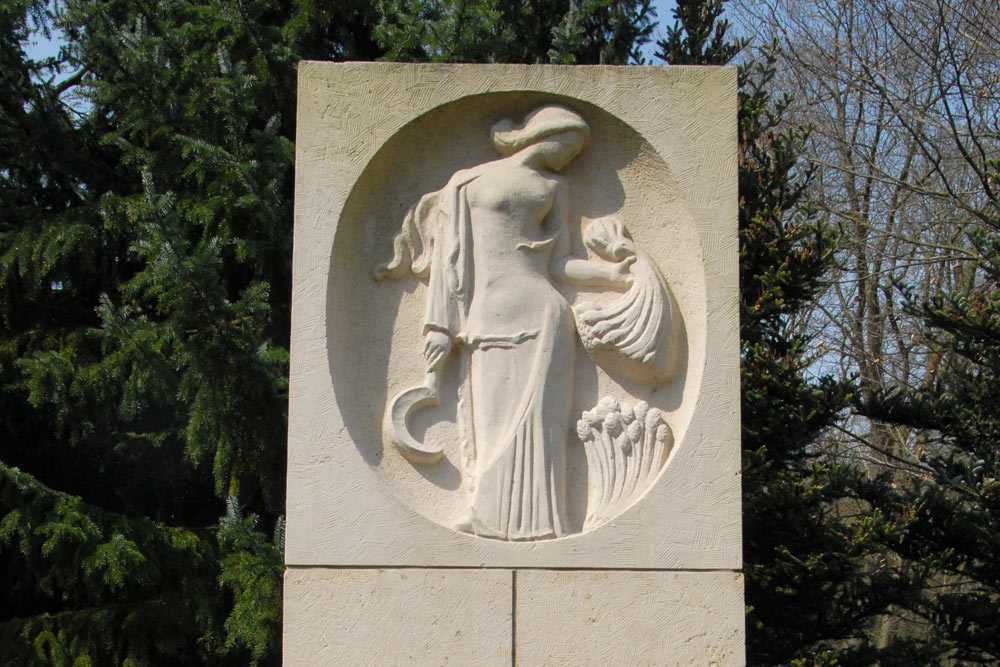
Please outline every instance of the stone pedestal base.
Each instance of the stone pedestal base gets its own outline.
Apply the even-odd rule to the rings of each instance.
[[[741,574],[730,571],[522,570],[446,568],[357,569],[291,568],[285,573],[285,667],[314,667],[326,665],[419,666],[589,666],[742,665],[744,660]]]

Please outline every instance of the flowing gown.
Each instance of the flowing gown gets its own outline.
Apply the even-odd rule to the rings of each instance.
[[[572,400],[575,327],[569,304],[550,283],[549,264],[557,236],[565,230],[547,229],[543,222],[552,205],[559,179],[522,167],[493,172],[481,169],[459,172],[437,196],[437,227],[431,261],[424,330],[440,330],[462,343],[465,380],[459,418],[469,454],[467,463],[469,511],[459,528],[482,536],[514,540],[544,539],[564,535],[566,440]]]

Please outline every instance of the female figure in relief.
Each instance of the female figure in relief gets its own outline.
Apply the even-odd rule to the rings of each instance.
[[[560,172],[585,148],[590,130],[582,116],[564,107],[549,104],[529,113],[519,127],[504,119],[492,128],[492,140],[502,158],[455,173],[444,188],[424,196],[409,212],[394,242],[395,256],[381,273],[395,278],[410,270],[428,280],[424,326],[424,353],[429,374],[439,371],[455,345],[460,349],[459,425],[469,502],[467,515],[455,528],[478,535],[507,540],[547,539],[565,534],[565,487],[567,434],[570,428],[576,330],[570,305],[550,282],[627,287],[631,258],[616,264],[569,257],[568,184]]]

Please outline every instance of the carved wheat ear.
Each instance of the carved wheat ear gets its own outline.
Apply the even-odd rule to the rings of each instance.
[[[601,218],[590,222],[584,230],[584,242],[587,247],[601,257],[609,261],[620,261],[626,257],[636,253],[636,246],[621,221],[616,218]]]
[[[630,256],[636,257],[630,269],[633,281],[628,291],[612,302],[604,305],[578,303],[573,309],[578,331],[584,347],[595,361],[604,368],[616,371],[632,379],[653,383],[667,382],[672,375],[678,353],[678,331],[673,302],[664,278],[651,258],[634,243],[620,220],[613,218],[602,218],[591,222],[584,231],[584,241],[588,248],[606,261],[619,262]]]
[[[662,412],[641,400],[635,404],[622,403],[610,397],[603,397],[593,409],[584,412],[577,424],[577,433],[585,448],[588,470],[588,499],[584,531],[595,527],[616,516],[643,496],[656,480],[668,460],[673,444],[673,435]]]

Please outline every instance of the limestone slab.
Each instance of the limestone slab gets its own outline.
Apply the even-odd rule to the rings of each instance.
[[[742,575],[730,572],[539,571],[517,571],[516,586],[516,655],[518,664],[537,666],[580,667],[615,665],[655,666],[727,667],[745,665],[743,598]]]
[[[735,70],[723,68],[638,68],[304,63],[300,66],[291,355],[286,561],[289,565],[738,569],[740,543]]]
[[[286,571],[284,587],[284,667],[315,667],[323,665],[348,665],[359,667],[467,665],[478,667],[510,667],[512,639],[512,572],[503,570],[451,570],[417,569],[378,570],[358,569],[293,568]]]

